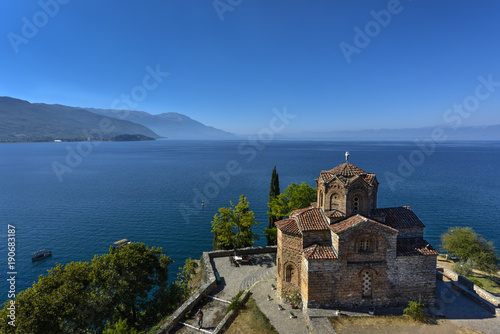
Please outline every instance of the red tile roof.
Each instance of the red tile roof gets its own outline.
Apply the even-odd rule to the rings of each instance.
[[[316,244],[311,246],[304,249],[303,252],[304,257],[310,260],[313,259],[337,259],[337,257],[334,252],[332,246],[321,246]]]
[[[292,214],[293,217],[297,218],[299,225],[300,231],[309,231],[328,230],[328,221],[322,210],[319,208],[315,208],[311,207],[305,209],[295,210]]]
[[[388,226],[396,229],[407,228],[424,228],[425,226],[416,215],[409,207],[395,207],[393,208],[381,208],[372,210],[371,215],[375,217],[380,216],[378,217],[385,216],[385,222],[381,222]]]
[[[421,239],[397,239],[397,256],[419,256],[438,255],[437,251],[425,240]]]
[[[365,223],[369,223],[378,225],[386,229],[389,229],[397,232],[396,230],[381,223],[358,214],[350,217],[337,223],[333,223],[329,228],[336,234],[340,234],[354,227]]]
[[[325,215],[329,218],[341,218],[345,216],[346,215],[342,212],[336,209],[332,210],[325,211]]]
[[[275,222],[275,226],[282,231],[286,233],[288,233],[301,236],[301,233],[298,227],[296,219],[292,218],[287,218],[282,220]]]
[[[326,171],[321,171],[320,177],[323,182],[328,183],[336,177],[340,179],[344,183],[348,183],[350,179],[356,177],[360,177],[366,182],[372,186],[375,182],[375,174],[366,172],[359,168],[347,162],[340,165],[330,170]]]

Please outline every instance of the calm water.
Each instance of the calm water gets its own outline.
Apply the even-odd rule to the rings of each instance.
[[[245,194],[260,224],[256,231],[260,233],[267,224],[267,204],[271,171],[276,163],[282,189],[292,182],[306,182],[313,186],[321,170],[330,169],[345,161],[344,154],[347,149],[351,153],[350,162],[367,171],[376,173],[379,183],[378,207],[409,205],[426,225],[426,239],[435,246],[439,246],[439,237],[448,227],[469,225],[498,246],[500,242],[498,217],[500,180],[498,169],[500,165],[500,142],[450,142],[440,145],[431,155],[418,154],[415,143],[371,142],[278,141],[255,147],[243,141],[164,141],[150,142],[106,142],[94,147],[90,153],[83,144],[65,143],[0,144],[0,227],[1,231],[0,252],[4,257],[0,270],[3,277],[0,281],[1,301],[7,299],[7,223],[16,226],[16,282],[18,291],[26,288],[56,263],[91,260],[94,255],[106,253],[113,242],[123,238],[161,247],[175,262],[171,267],[171,277],[175,277],[178,268],[187,257],[199,258],[202,252],[212,248],[211,221],[218,208],[237,202],[240,194]],[[31,264],[30,253],[43,248],[53,250],[53,258]],[[414,170],[398,172],[400,158],[413,159]],[[72,151],[81,150],[81,160],[71,155],[67,162],[68,148]],[[61,168],[59,178],[54,170],[54,163]],[[263,235],[257,245],[266,245]],[[400,179],[391,188],[395,175]],[[205,200],[205,208],[201,208],[201,200]]]

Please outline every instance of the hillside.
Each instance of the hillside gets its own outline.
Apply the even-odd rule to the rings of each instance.
[[[100,109],[87,108],[86,110],[93,112],[97,114],[112,118],[126,119],[132,122],[146,126],[161,136],[171,139],[236,139],[236,137],[231,133],[205,125],[182,114],[172,112],[155,115],[140,111]]]
[[[103,123],[103,117],[82,108],[71,107],[59,105],[51,105],[39,103],[31,103],[26,101],[8,97],[0,97],[0,142],[17,142],[50,141],[57,139],[68,141],[85,140],[89,137],[107,140],[118,135],[129,134],[140,135],[155,138],[160,138],[160,136],[145,126],[131,122],[127,120],[109,119]]]

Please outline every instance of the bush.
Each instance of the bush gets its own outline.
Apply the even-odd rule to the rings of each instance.
[[[408,306],[408,307],[404,309],[404,314],[412,318],[413,320],[421,322],[425,322],[427,321],[427,317],[424,311],[424,306],[422,302],[421,301],[421,297],[419,297],[419,301],[417,302],[413,301],[409,301]]]
[[[466,262],[461,261],[457,263],[453,266],[453,271],[462,276],[467,277],[471,276],[473,273],[472,263],[469,259],[469,261],[464,261]]]
[[[231,302],[226,312],[226,314],[230,312],[232,310],[239,310],[241,307],[243,303],[243,302],[239,300],[244,291],[239,291],[237,295],[231,299]]]

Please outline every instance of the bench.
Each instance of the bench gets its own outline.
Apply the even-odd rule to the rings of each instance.
[[[216,278],[216,282],[219,283],[220,283],[221,280],[220,275],[218,271],[214,271],[216,272],[214,273]]]

